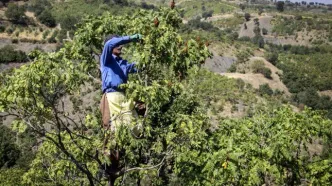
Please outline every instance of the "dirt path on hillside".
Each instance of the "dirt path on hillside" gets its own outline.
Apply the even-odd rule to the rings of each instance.
[[[246,73],[248,74],[234,73],[219,73],[222,75],[232,78],[239,78],[243,80],[245,82],[251,84],[254,88],[258,89],[260,85],[265,84],[267,83],[273,90],[277,89],[284,92],[287,96],[291,95],[287,88],[283,83],[280,78],[278,74],[282,74],[282,71],[277,68],[263,58],[261,57],[252,57],[250,60],[252,61],[259,60],[263,61],[266,67],[270,69],[271,71],[271,75],[272,79],[269,79],[265,78],[262,74]]]

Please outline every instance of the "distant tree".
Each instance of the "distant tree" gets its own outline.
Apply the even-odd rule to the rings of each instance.
[[[259,20],[260,19],[256,18],[254,19],[254,23],[257,27],[258,26],[260,25]]]
[[[28,5],[28,10],[34,12],[36,16],[39,16],[44,10],[48,10],[52,8],[52,7],[51,3],[47,0],[31,0]]]
[[[259,86],[259,93],[262,95],[266,95],[264,94],[268,95],[272,95],[273,93],[273,91],[268,84],[263,84]]]
[[[253,30],[253,31],[255,34],[256,35],[260,35],[261,28],[260,30],[259,26],[255,26]]]
[[[268,30],[265,28],[262,29],[262,34],[265,35],[269,34],[268,33]]]
[[[59,22],[61,26],[62,29],[70,30],[74,30],[76,27],[75,25],[77,24],[79,20],[78,18],[73,16],[74,15],[65,15],[67,16],[62,16],[64,17],[60,18]]]
[[[5,12],[5,16],[10,20],[16,23],[24,23],[25,21],[25,10],[24,6],[20,6],[14,3],[9,3],[8,6],[7,10]]]
[[[265,59],[274,65],[276,65],[278,60],[278,53],[276,52],[271,52],[267,54],[266,54],[265,58],[267,58]]]
[[[43,24],[49,27],[54,27],[56,26],[56,22],[55,19],[49,10],[45,9],[47,10],[45,10],[38,16],[37,17],[38,20]]]
[[[284,4],[286,4],[282,1],[278,1],[276,4],[276,7],[279,12],[283,12],[284,10]]]
[[[113,0],[114,3],[117,4],[126,6],[129,5],[128,1],[126,0]]]
[[[245,13],[244,17],[246,21],[249,21],[251,16],[249,13]]]
[[[13,46],[7,45],[0,49],[0,63],[18,62],[26,62],[27,60],[27,55],[22,51],[16,51]]]
[[[212,17],[213,13],[213,10],[209,10],[211,11],[204,12],[202,13],[202,17],[205,19],[209,18],[207,17]]]
[[[142,2],[141,5],[142,8],[145,9],[153,9],[156,7],[152,4],[147,4],[146,2]]]
[[[245,6],[244,4],[240,4],[239,6],[242,11],[244,11],[246,7]]]

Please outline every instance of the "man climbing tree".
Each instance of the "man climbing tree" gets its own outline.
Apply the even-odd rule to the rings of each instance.
[[[124,44],[142,39],[142,36],[139,34],[134,34],[136,35],[120,37],[116,35],[107,36],[104,42],[104,46],[103,51],[101,55],[100,62],[100,67],[102,83],[102,88],[103,96],[101,102],[101,110],[103,118],[103,125],[106,130],[106,133],[104,141],[104,153],[110,160],[112,164],[108,171],[116,172],[118,168],[119,154],[119,149],[111,149],[107,147],[109,142],[110,136],[110,132],[114,132],[119,125],[129,125],[134,117],[137,117],[137,113],[134,109],[134,104],[133,100],[127,100],[124,93],[124,89],[122,89],[118,86],[127,82],[128,77],[128,73],[136,72],[135,63],[129,63],[125,60],[121,58],[122,50]],[[132,134],[139,135],[137,131]]]
[[[142,39],[142,37],[139,33],[131,36],[119,37],[115,35],[109,36],[105,39],[104,48],[100,60],[100,68],[102,81],[103,101],[106,95],[109,110],[110,114],[110,119],[113,124],[107,126],[107,121],[108,120],[104,121],[104,125],[114,131],[117,125],[119,125],[121,121],[126,124],[130,123],[131,118],[137,114],[134,109],[134,102],[131,100],[126,100],[124,93],[124,90],[119,87],[122,84],[126,83],[128,78],[128,73],[136,72],[135,65],[134,63],[129,63],[125,60],[121,58],[123,44]]]

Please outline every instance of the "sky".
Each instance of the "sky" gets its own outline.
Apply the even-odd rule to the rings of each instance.
[[[292,2],[299,2],[303,1],[310,2],[315,2],[328,4],[332,4],[332,0],[289,0]]]

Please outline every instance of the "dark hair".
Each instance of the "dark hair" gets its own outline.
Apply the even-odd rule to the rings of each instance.
[[[104,40],[104,44],[108,41],[115,37],[120,37],[118,35],[112,34],[111,35],[107,35]]]

